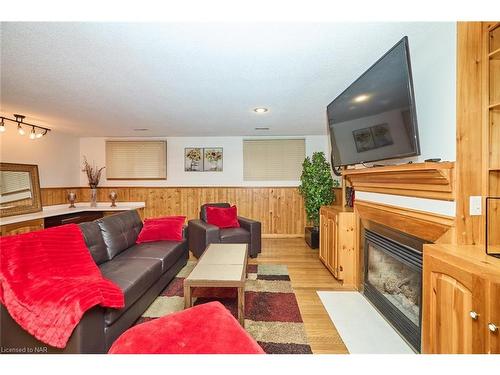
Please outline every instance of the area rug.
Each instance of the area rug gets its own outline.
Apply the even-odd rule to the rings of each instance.
[[[295,295],[292,288],[287,267],[283,265],[247,265],[247,280],[245,286],[245,328],[255,339],[267,354],[312,354],[311,348],[308,343],[305,329]],[[190,261],[150,306],[136,323],[137,324],[160,317],[184,309],[183,281],[195,266],[196,262]],[[237,318],[237,310],[236,301],[237,293],[236,289],[226,288],[195,288],[192,293],[195,305],[217,300],[229,309],[233,315]]]

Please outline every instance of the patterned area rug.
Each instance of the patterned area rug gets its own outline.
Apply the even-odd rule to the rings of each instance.
[[[247,265],[247,279],[245,287],[245,328],[256,340],[268,354],[312,354],[311,348],[308,344],[307,337],[297,301],[291,285],[287,267],[283,265]],[[157,318],[184,308],[183,287],[183,281],[195,266],[196,262],[190,260],[177,276],[143,314],[136,324]],[[236,289],[226,288],[195,288],[193,292],[194,305],[216,300],[225,305],[236,318],[237,310],[236,301],[237,293]]]

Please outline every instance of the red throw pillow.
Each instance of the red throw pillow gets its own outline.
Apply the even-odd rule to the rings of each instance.
[[[164,241],[168,240],[173,241],[183,241],[183,226],[185,219],[184,215],[181,217],[167,217],[155,219],[148,219],[144,221],[143,227],[136,241],[137,244],[156,241]]]
[[[213,206],[206,206],[207,223],[218,226],[220,228],[233,228],[240,227],[237,217],[237,207],[233,205],[232,207],[228,208],[224,208]]]

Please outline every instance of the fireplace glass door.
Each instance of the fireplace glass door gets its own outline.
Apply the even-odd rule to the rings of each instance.
[[[420,351],[421,328],[422,256],[421,251],[412,247],[397,241],[387,236],[390,232],[386,229],[383,234],[365,230],[365,269],[364,294],[416,351]]]
[[[421,285],[421,274],[416,270],[403,263],[399,260],[379,249],[372,244],[368,244],[368,260],[367,281],[384,297],[413,323],[418,326],[420,325],[421,295],[420,297]]]

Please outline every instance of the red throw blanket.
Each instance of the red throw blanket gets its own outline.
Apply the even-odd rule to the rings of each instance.
[[[35,232],[5,237],[0,237],[0,302],[5,305],[10,314],[17,323],[36,338],[55,347],[64,348],[72,332],[86,311],[97,304],[106,307],[120,308],[124,306],[124,292],[110,281],[103,278],[86,245],[80,229],[75,223]]]

